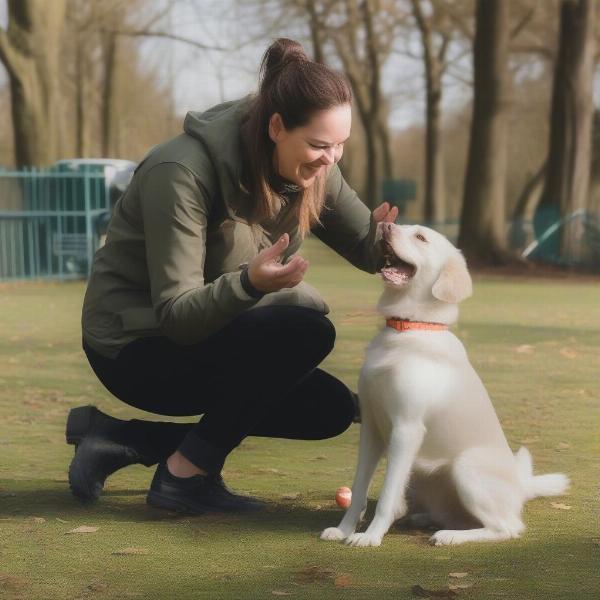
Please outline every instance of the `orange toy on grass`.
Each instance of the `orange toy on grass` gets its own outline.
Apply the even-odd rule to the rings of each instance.
[[[342,508],[346,508],[350,506],[351,502],[351,498],[352,494],[351,489],[345,486],[343,486],[338,488],[335,495],[335,499],[338,506]]]

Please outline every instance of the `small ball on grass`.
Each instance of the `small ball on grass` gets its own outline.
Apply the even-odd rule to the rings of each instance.
[[[342,508],[348,508],[351,503],[351,498],[352,494],[351,489],[345,486],[342,486],[337,489],[335,496],[335,500],[338,506]]]

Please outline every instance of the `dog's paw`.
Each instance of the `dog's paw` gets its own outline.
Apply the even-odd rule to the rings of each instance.
[[[344,540],[347,536],[339,528],[335,527],[329,527],[322,531],[320,538],[321,540],[334,541],[339,541]]]
[[[355,533],[349,536],[346,540],[346,544],[352,546],[359,547],[380,546],[383,537],[372,534],[366,533]]]
[[[454,545],[462,543],[463,540],[460,538],[456,531],[450,530],[439,530],[432,535],[429,539],[430,544],[437,546],[448,545]]]

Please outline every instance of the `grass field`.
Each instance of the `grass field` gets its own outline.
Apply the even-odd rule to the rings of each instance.
[[[574,483],[568,496],[533,500],[525,508],[526,533],[516,541],[443,548],[428,546],[429,532],[392,529],[380,548],[362,549],[318,541],[319,531],[338,522],[342,512],[332,503],[335,488],[352,483],[359,429],[357,425],[333,441],[307,442],[250,438],[229,457],[224,476],[232,488],[261,496],[271,502],[268,512],[250,518],[224,515],[179,516],[146,507],[145,494],[153,471],[138,465],[112,476],[98,505],[82,506],[69,494],[66,472],[73,450],[64,443],[64,422],[69,408],[90,402],[119,417],[149,417],[113,399],[94,377],[80,348],[79,316],[85,284],[32,283],[0,286],[0,599],[253,599],[283,597],[306,599],[452,597],[468,599],[596,599],[600,597],[600,356],[600,285],[590,282],[487,278],[475,278],[475,296],[464,304],[457,333],[465,343],[472,361],[489,389],[511,446],[528,445],[538,472],[564,471]],[[311,260],[308,281],[319,287],[330,304],[338,335],[336,347],[325,367],[354,388],[366,343],[382,324],[373,309],[380,290],[378,279],[349,267],[328,250],[309,240],[305,253]],[[98,528],[92,533],[66,534],[79,526]],[[381,482],[381,469],[370,495],[374,500]]]

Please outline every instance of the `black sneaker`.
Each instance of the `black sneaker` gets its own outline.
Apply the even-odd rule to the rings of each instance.
[[[109,439],[112,433],[122,425],[122,421],[106,415],[93,406],[83,406],[71,410],[67,419],[66,436],[67,443],[76,445],[75,454],[69,468],[69,483],[72,493],[81,500],[85,502],[93,502],[98,499],[102,491],[106,478],[119,469],[129,465],[142,462],[141,457],[133,448]]]
[[[104,483],[109,475],[124,467],[141,462],[139,455],[132,448],[100,437],[88,436],[77,446],[73,459],[70,465],[68,475],[71,492],[83,502],[95,502],[103,491]]]
[[[172,475],[169,471],[165,463],[160,463],[157,468],[147,497],[147,502],[150,506],[180,512],[200,514],[207,512],[256,512],[265,508],[266,504],[258,499],[237,495],[228,490],[220,475],[197,475],[187,478],[182,478]]]

